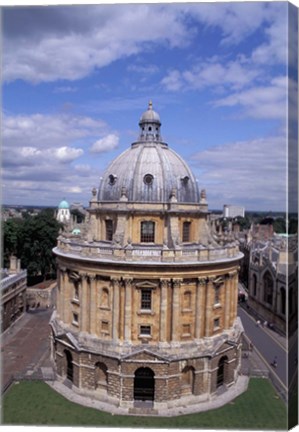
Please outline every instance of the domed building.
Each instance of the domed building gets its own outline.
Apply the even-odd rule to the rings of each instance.
[[[59,203],[56,219],[60,222],[64,223],[68,223],[70,220],[71,216],[70,211],[70,207],[68,202],[64,199]]]
[[[53,350],[57,375],[73,385],[74,390],[113,405],[133,410],[141,400],[157,411],[190,404],[198,404],[217,396],[218,387],[224,391],[237,383],[240,370],[242,325],[237,315],[238,277],[239,262],[242,257],[237,244],[230,234],[217,234],[211,227],[205,190],[199,191],[197,180],[184,160],[162,140],[160,118],[150,105],[139,121],[140,131],[138,140],[112,162],[101,177],[98,189],[93,189],[85,228],[78,234],[65,231],[61,234],[54,252],[57,258],[58,272],[57,308],[51,319]]]

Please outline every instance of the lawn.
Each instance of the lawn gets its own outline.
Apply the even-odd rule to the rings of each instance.
[[[118,427],[160,428],[233,429],[260,429],[264,430],[269,429],[276,430],[287,429],[287,412],[285,404],[279,399],[269,381],[265,379],[250,379],[248,391],[237,398],[232,402],[221,408],[205,412],[169,418],[163,417],[148,417],[122,416],[114,415],[78,405],[67,400],[44,383],[37,381],[33,382],[25,381],[13,385],[3,398],[2,405],[3,410],[2,424],[9,425],[40,425]]]

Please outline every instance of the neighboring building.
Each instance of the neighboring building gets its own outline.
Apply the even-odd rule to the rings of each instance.
[[[231,218],[235,218],[239,216],[242,217],[246,216],[245,215],[245,208],[240,206],[228,205],[224,205],[223,210],[223,217]]]
[[[69,204],[64,198],[60,203],[58,207],[57,215],[56,218],[59,222],[63,223],[67,223],[71,220],[70,208]]]
[[[51,307],[55,306],[56,302],[57,281],[50,280],[41,282],[36,285],[27,288],[26,299],[28,308],[35,309],[41,308],[42,309]]]
[[[1,270],[1,279],[0,283],[1,291],[1,315],[2,325],[1,330],[2,332],[9,328],[19,317],[21,317],[26,310],[26,298],[27,276],[27,271],[20,268],[20,261],[15,257],[11,257],[9,270]]]
[[[238,269],[242,254],[230,233],[218,234],[211,229],[205,191],[199,192],[197,181],[185,161],[163,142],[160,133],[161,120],[150,104],[148,110],[141,116],[139,140],[112,162],[101,178],[98,190],[93,188],[88,220],[83,229],[76,233],[66,229],[60,236],[54,252],[57,256],[58,276],[57,309],[51,318],[53,351],[57,374],[63,379],[67,378],[79,392],[129,410],[142,400],[158,411],[207,401],[237,382],[240,374],[242,325],[237,315],[238,285]]]
[[[266,242],[258,241],[252,244],[250,248],[249,277],[249,290],[248,305],[254,309],[262,319],[273,325],[277,329],[285,334],[288,325],[288,329],[291,333],[297,325],[296,321],[297,313],[298,295],[297,236],[289,236],[274,235],[272,239]]]

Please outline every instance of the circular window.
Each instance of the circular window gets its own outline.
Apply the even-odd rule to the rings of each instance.
[[[143,179],[145,184],[147,185],[151,185],[153,182],[153,177],[154,179],[153,175],[149,174],[147,174],[143,177],[145,178]]]

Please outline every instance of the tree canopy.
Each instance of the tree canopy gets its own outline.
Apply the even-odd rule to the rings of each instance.
[[[21,260],[21,267],[27,270],[28,276],[42,276],[43,280],[52,275],[56,275],[56,269],[55,258],[52,251],[56,244],[59,231],[62,226],[54,217],[54,211],[51,209],[45,209],[38,214],[33,216],[27,214],[25,218],[11,218],[4,222],[3,227],[3,248],[4,266],[8,267],[9,263],[9,256],[14,255]]]

